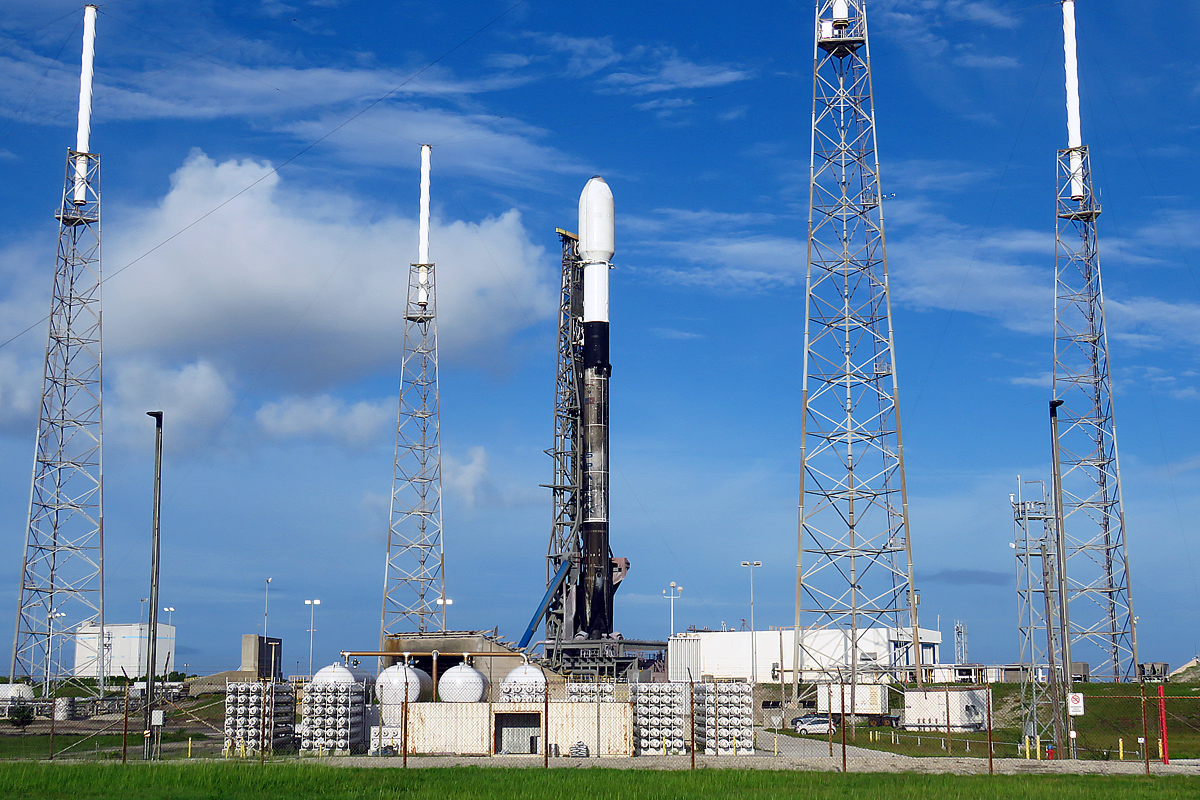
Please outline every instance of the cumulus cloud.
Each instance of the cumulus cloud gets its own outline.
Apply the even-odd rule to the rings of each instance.
[[[186,448],[209,440],[227,421],[234,405],[235,397],[227,379],[215,365],[205,359],[173,367],[165,367],[144,359],[116,359],[106,373],[106,382],[105,407],[105,430],[108,443],[126,444],[132,441],[144,442],[151,427],[145,413],[150,410],[162,410],[171,430],[170,436],[165,438],[167,446],[174,448]]]
[[[109,273],[158,245],[253,182],[261,182],[106,284],[106,347],[111,353],[152,355],[165,361],[206,361],[243,375],[268,375],[293,392],[316,393],[336,383],[396,368],[401,346],[409,263],[415,260],[416,226],[413,220],[390,214],[376,218],[349,197],[291,191],[268,164],[248,160],[217,163],[196,151],[173,176],[170,192],[154,207],[110,212],[108,247]],[[444,361],[502,366],[507,342],[520,331],[554,312],[553,290],[543,248],[532,244],[516,210],[475,222],[434,220],[431,238],[437,273],[440,353]]]
[[[386,433],[395,423],[397,402],[393,398],[352,403],[324,394],[313,397],[290,396],[264,404],[255,415],[256,423],[270,437],[280,439],[328,440],[348,445],[360,445],[374,443],[386,438]]]

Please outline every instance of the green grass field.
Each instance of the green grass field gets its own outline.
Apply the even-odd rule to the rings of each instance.
[[[959,776],[900,774],[857,774],[716,770],[670,772],[591,769],[500,769],[494,768],[372,769],[336,768],[297,764],[250,765],[234,764],[141,765],[55,765],[22,763],[0,765],[0,797],[45,800],[211,800],[272,800],[276,798],[304,798],[308,800],[450,798],[587,798],[591,800],[675,800],[718,797],[757,798],[851,798],[899,800],[991,800],[1171,800],[1200,795],[1200,778],[1181,777],[1021,776]]]

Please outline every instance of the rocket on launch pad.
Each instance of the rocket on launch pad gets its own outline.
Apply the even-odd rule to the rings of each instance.
[[[595,175],[587,183],[580,197],[578,211],[578,252],[583,274],[582,408],[580,414],[583,448],[581,528],[582,548],[576,611],[576,635],[584,634],[589,639],[598,639],[613,632],[613,571],[609,538],[609,384],[611,369],[609,358],[609,271],[615,250],[615,223],[613,194],[603,178]]]

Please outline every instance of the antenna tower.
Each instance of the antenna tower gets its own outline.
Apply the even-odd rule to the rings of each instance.
[[[1040,494],[1033,499],[1024,499],[1023,486],[1018,476],[1018,492],[1010,497],[1014,515],[1014,544],[1018,606],[1019,662],[1023,666],[1021,704],[1023,735],[1055,742],[1058,752],[1065,752],[1063,708],[1061,688],[1064,682],[1064,656],[1062,646],[1061,589],[1055,516],[1043,481],[1026,481],[1040,487]]]
[[[966,624],[962,621],[956,620],[954,624],[955,646],[955,663],[960,665],[968,663],[968,637]]]
[[[801,622],[806,616],[816,625],[844,631],[848,639],[848,672],[841,677],[854,687],[865,674],[915,675],[922,682],[914,589],[882,211],[881,206],[865,0],[818,0],[813,80],[814,89],[802,419],[793,691],[797,693],[805,657]],[[859,642],[864,630],[885,626],[910,645],[869,660],[860,655]]]
[[[401,369],[398,421],[381,622],[381,650],[386,636],[404,631],[424,632],[434,629],[446,629],[446,612],[442,531],[440,442],[435,269],[428,256],[430,167],[431,145],[421,145],[421,189],[418,262],[410,265]]]
[[[1096,225],[1101,208],[1093,190],[1088,147],[1081,140],[1074,0],[1062,2],[1066,64],[1068,148],[1058,151],[1055,328],[1053,397],[1061,402],[1057,437],[1061,490],[1057,505],[1061,509],[1069,639],[1066,645],[1073,659],[1090,661],[1093,675],[1119,681],[1136,679],[1137,668],[1136,632],[1134,628],[1107,338]]]
[[[104,632],[103,533],[100,206],[99,156],[89,151],[96,6],[85,6],[82,62],[76,147],[68,151],[62,200],[55,214],[60,223],[43,383],[10,678],[41,679],[46,695],[64,674],[97,679],[95,690],[104,693],[107,656]],[[75,643],[81,651],[74,653],[66,643]]]

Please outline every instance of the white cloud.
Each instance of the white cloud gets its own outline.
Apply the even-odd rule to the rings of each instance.
[[[608,66],[620,61],[626,57],[617,51],[610,37],[572,37],[559,34],[529,34],[554,52],[568,55],[568,61],[565,70],[568,76],[577,78],[589,76]]]
[[[604,77],[601,81],[606,90],[616,93],[646,94],[684,89],[711,88],[746,80],[753,76],[752,72],[727,65],[705,65],[696,63],[680,57],[672,51],[656,51],[661,58],[658,64],[639,72],[630,71],[614,72]]]
[[[255,419],[261,429],[272,438],[283,439],[329,440],[348,445],[360,445],[376,443],[386,438],[387,431],[395,424],[397,403],[394,398],[352,403],[323,394],[315,397],[290,396],[266,403],[256,412]]]
[[[107,359],[110,366],[106,369],[105,428],[107,441],[123,444],[136,441],[144,442],[153,425],[145,415],[148,410],[164,411],[164,428],[169,426],[170,434],[164,436],[165,446],[175,449],[206,443],[227,421],[234,405],[234,393],[220,370],[209,361],[199,360],[176,367],[163,367],[146,359]]]
[[[472,507],[476,505],[478,493],[492,490],[488,454],[483,446],[473,446],[467,452],[468,461],[460,461],[449,454],[442,454],[442,474],[443,484],[448,488],[458,493],[467,506]]]
[[[20,358],[11,352],[0,353],[0,427],[9,428],[16,431],[29,432],[35,430],[39,413],[39,406],[42,382],[42,369],[33,361]]]
[[[106,348],[114,354],[152,354],[167,360],[205,360],[245,375],[271,374],[286,387],[311,391],[380,371],[395,372],[400,354],[409,262],[415,261],[416,222],[390,214],[371,221],[369,212],[344,195],[294,192],[266,164],[249,161],[216,163],[197,152],[173,176],[170,192],[154,207],[109,212],[108,274],[156,246],[257,179],[260,183],[106,284]],[[438,265],[439,343],[442,360],[502,366],[507,342],[520,331],[554,313],[552,276],[542,247],[532,244],[516,210],[475,222],[433,220],[431,252]]]

